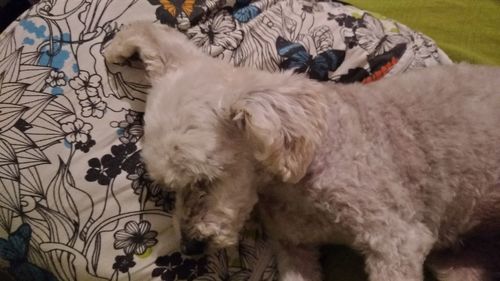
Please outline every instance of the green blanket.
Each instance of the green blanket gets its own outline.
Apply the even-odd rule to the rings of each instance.
[[[467,61],[472,63],[500,65],[500,0],[417,0],[343,0],[353,5],[393,19],[398,21],[433,38],[444,51],[456,62]]]

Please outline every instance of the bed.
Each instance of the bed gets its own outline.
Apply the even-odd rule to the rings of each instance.
[[[0,264],[2,277],[20,281],[43,280],[78,281],[123,280],[275,280],[277,276],[274,259],[258,224],[249,223],[244,232],[239,246],[197,259],[182,256],[178,251],[179,238],[172,225],[173,194],[150,178],[140,159],[143,109],[147,96],[148,84],[139,65],[118,66],[105,64],[101,51],[123,25],[138,20],[155,21],[177,27],[206,53],[237,66],[276,71],[293,68],[313,79],[338,83],[367,83],[413,69],[452,62],[428,37],[392,20],[384,19],[343,3],[333,1],[223,0],[42,0],[23,15],[0,35]]]

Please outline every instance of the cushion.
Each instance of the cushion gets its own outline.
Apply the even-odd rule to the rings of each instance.
[[[276,274],[275,263],[264,236],[258,227],[248,226],[239,246],[199,259],[182,256],[178,251],[179,238],[172,224],[173,194],[150,178],[141,160],[142,119],[148,88],[143,69],[134,65],[126,66],[106,65],[101,51],[123,25],[138,20],[155,21],[177,27],[206,53],[235,65],[277,71],[293,68],[313,79],[340,83],[361,82],[366,83],[412,69],[451,62],[432,40],[400,23],[383,19],[359,9],[336,2],[319,2],[282,0],[234,1],[214,0],[92,0],[45,0],[36,4],[0,35],[0,268],[16,280],[192,280],[196,278],[211,280],[275,280]]]

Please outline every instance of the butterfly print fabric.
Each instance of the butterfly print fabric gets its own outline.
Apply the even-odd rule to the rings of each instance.
[[[315,80],[343,83],[361,82],[366,83],[415,68],[451,63],[447,56],[427,37],[391,20],[381,19],[357,8],[333,1],[267,0],[144,0],[41,0],[0,35],[0,271],[16,280],[81,281],[128,280],[275,280],[277,276],[274,260],[260,229],[249,223],[238,246],[200,259],[185,257],[178,252],[178,235],[172,226],[172,211],[175,206],[174,195],[151,178],[140,158],[144,107],[149,86],[140,65],[133,62],[125,66],[107,65],[102,56],[103,49],[123,25],[138,20],[146,20],[176,27],[207,54],[237,66],[253,67],[269,71],[295,70]]]

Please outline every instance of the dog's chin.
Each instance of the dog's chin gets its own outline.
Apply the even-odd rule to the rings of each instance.
[[[216,249],[220,249],[230,247],[238,244],[241,229],[235,225],[239,225],[238,221],[230,220],[226,220],[222,217],[219,217],[217,223],[205,221],[194,225],[197,235],[194,236],[200,238],[203,240],[209,241],[210,246]],[[216,220],[212,217],[207,216],[206,218],[210,221]]]
[[[222,249],[229,248],[237,245],[239,241],[239,236],[237,235],[231,236],[233,235],[229,236],[215,236],[211,238],[209,248],[211,248],[215,251]]]

